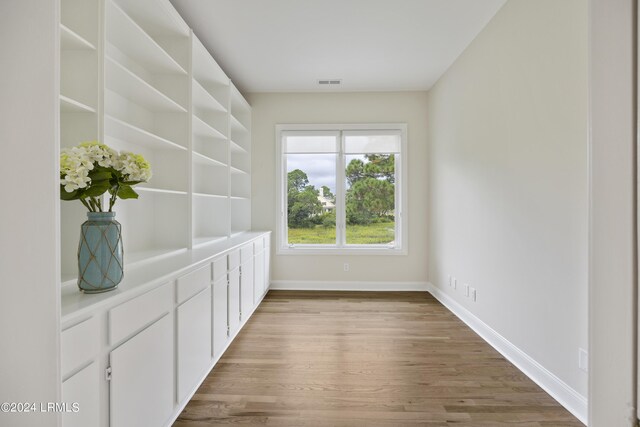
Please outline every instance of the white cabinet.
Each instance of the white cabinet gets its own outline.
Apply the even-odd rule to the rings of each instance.
[[[96,334],[97,324],[95,317],[91,317],[83,321],[65,329],[61,335],[61,366],[63,378],[94,359],[99,347],[99,336]]]
[[[137,297],[115,307],[109,311],[109,343],[114,345],[168,313],[172,310],[173,304],[172,298],[173,288],[172,284],[166,284],[159,287]]]
[[[263,296],[265,291],[265,267],[264,250],[256,253],[254,257],[254,303],[257,305]]]
[[[211,315],[212,311],[211,294],[211,288],[208,287],[178,307],[176,313],[177,319],[176,323],[177,327],[177,403],[181,402],[188,397],[190,393],[194,391],[211,361],[212,336],[211,332],[212,328]]]
[[[240,282],[241,320],[244,324],[253,311],[255,305],[254,294],[254,265],[253,256],[254,258],[253,244],[245,245],[241,250]]]
[[[212,274],[211,273],[211,265],[206,265],[187,274],[181,277],[177,280],[176,298],[178,304],[181,304],[204,289],[210,286]]]
[[[228,316],[229,336],[233,337],[239,329],[240,321],[240,262],[241,262],[239,250],[234,250],[228,254],[228,281],[229,285],[228,294]]]
[[[228,272],[229,274],[228,309],[229,335],[233,337],[238,332],[240,324],[240,281],[239,266]]]
[[[271,243],[271,234],[266,234],[263,239],[264,239],[264,290],[265,294],[269,289],[270,285],[270,267],[271,247],[270,243]]]
[[[66,412],[62,417],[64,427],[85,426],[147,426],[152,427],[169,425],[179,414],[197,388],[251,315],[265,291],[265,257],[269,250],[265,233],[253,232],[234,237],[229,244],[221,243],[209,251],[202,248],[185,257],[167,258],[146,265],[137,272],[132,271],[128,278],[144,273],[150,281],[138,285],[141,289],[123,287],[117,292],[102,295],[102,300],[88,300],[76,292],[63,303],[61,342],[62,397],[65,403],[79,402],[79,412]],[[80,312],[68,309],[86,301],[96,301],[94,308],[87,306]],[[167,265],[175,269],[173,273],[161,270]],[[183,259],[186,264],[180,265],[178,259]]]
[[[270,278],[270,241],[269,234],[263,237],[258,239],[254,242],[255,257],[254,258],[254,277],[255,303],[257,304],[263,297],[269,288]]]
[[[99,350],[99,333],[98,324],[95,317],[91,317],[63,330],[61,336],[61,362],[62,376],[67,379],[62,383],[62,401],[70,405],[77,403],[77,412],[74,407],[70,407],[71,412],[64,412],[62,418],[64,427],[99,425],[99,385],[100,376],[96,358]]]
[[[69,411],[63,413],[62,420],[63,427],[76,427],[97,426],[100,424],[99,419],[99,408],[100,402],[98,390],[100,377],[97,362],[93,362],[63,382],[62,387],[62,401],[69,405]],[[77,406],[72,406],[77,403]]]
[[[221,355],[222,352],[226,347],[229,338],[227,310],[228,302],[228,297],[227,293],[228,289],[228,282],[226,274],[215,281],[213,285],[213,355],[214,359]]]
[[[110,424],[117,427],[162,426],[169,422],[174,406],[174,348],[172,316],[166,315],[118,347],[110,353],[111,380],[110,389]]]

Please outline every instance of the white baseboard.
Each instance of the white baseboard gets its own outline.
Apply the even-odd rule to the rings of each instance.
[[[588,403],[587,399],[537,362],[524,352],[494,330],[448,295],[432,284],[427,283],[428,291],[448,309],[473,330],[489,344],[556,400],[583,423],[587,426],[588,412]]]
[[[313,281],[281,280],[271,281],[270,290],[307,290],[330,291],[427,291],[428,287],[426,282],[386,282],[364,281]]]

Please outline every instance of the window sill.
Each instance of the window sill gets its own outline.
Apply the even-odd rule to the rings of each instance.
[[[398,256],[407,255],[407,251],[405,248],[385,247],[345,247],[339,248],[335,247],[309,246],[296,246],[292,247],[278,247],[276,251],[276,255],[326,255],[330,256],[335,255],[343,255],[390,256]]]

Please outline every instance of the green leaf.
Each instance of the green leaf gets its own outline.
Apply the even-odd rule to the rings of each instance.
[[[109,181],[100,181],[96,182],[92,182],[91,186],[87,189],[86,189],[84,193],[84,197],[96,197],[101,195],[108,191],[110,187]]]
[[[72,192],[67,192],[62,184],[60,187],[60,196],[61,200],[65,201],[69,201],[76,200],[80,198],[81,191],[77,190],[76,190]]]
[[[119,189],[117,195],[119,198],[124,199],[136,199],[138,198],[138,194],[134,191],[132,187],[128,185],[122,185]]]
[[[107,181],[111,179],[113,174],[106,170],[102,170],[104,171],[93,171],[88,174],[89,178],[91,178],[93,184],[94,183],[101,181]]]

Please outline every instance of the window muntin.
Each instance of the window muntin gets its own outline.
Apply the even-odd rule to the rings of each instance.
[[[373,125],[343,125],[332,128],[325,125],[314,131],[312,126],[296,125],[278,125],[277,132],[280,154],[279,181],[280,192],[279,251],[331,250],[345,250],[350,253],[359,250],[382,250],[394,249],[398,252],[406,253],[402,246],[402,214],[403,190],[401,150],[405,142],[406,125],[390,125],[384,128]],[[301,216],[300,199],[292,200],[291,195],[298,197],[301,192],[307,192],[301,200],[316,206]],[[314,191],[316,196],[317,204],[311,195]],[[300,176],[291,177],[293,171]]]

